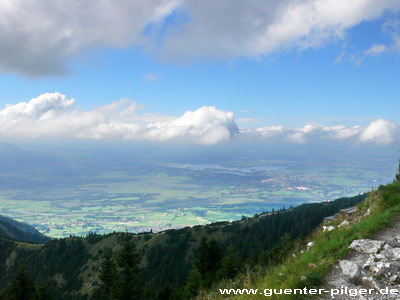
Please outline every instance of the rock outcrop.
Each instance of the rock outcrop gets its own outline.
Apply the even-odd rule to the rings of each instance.
[[[371,240],[367,239],[362,239],[360,240],[354,240],[349,247],[350,248],[355,250],[360,253],[369,254],[376,253],[381,250],[385,243],[384,241]]]
[[[354,298],[347,295],[335,295],[335,299],[400,299],[400,221],[397,221],[394,227],[385,230],[374,236],[374,239],[368,239],[354,240],[349,247],[352,251],[335,265],[332,272],[326,278],[327,284],[326,289],[337,289],[346,288],[361,291],[363,288],[374,292],[365,294],[359,293]],[[389,289],[398,290],[399,294],[389,294],[391,293],[381,294],[382,290],[387,290]],[[333,298],[325,297],[321,299]]]

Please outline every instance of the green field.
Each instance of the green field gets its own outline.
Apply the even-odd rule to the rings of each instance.
[[[310,165],[306,168],[295,165],[274,170],[264,170],[242,175],[234,174],[232,167],[221,173],[219,169],[196,169],[192,166],[182,168],[176,164],[172,166],[162,166],[143,169],[136,172],[124,171],[103,172],[92,176],[80,176],[67,183],[64,178],[51,178],[56,184],[48,185],[44,184],[50,179],[45,177],[35,178],[36,182],[41,184],[38,188],[3,190],[0,200],[1,206],[0,213],[31,224],[47,235],[54,237],[73,235],[83,235],[89,232],[105,233],[115,231],[126,231],[139,232],[152,230],[157,231],[186,226],[191,226],[225,220],[237,220],[242,216],[308,202],[318,202],[356,194],[368,191],[375,185],[383,180],[379,171],[361,170],[349,167],[322,168],[317,165]],[[263,165],[266,161],[259,161],[258,165]],[[239,168],[237,161],[233,168]],[[252,167],[257,166],[253,161]]]

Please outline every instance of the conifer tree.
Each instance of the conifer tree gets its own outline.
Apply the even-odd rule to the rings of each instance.
[[[10,287],[7,290],[5,294],[7,300],[30,300],[34,299],[35,295],[35,286],[32,280],[26,272],[24,267],[20,267],[17,272],[16,276],[12,282]]]
[[[119,299],[127,300],[140,299],[140,293],[139,270],[140,256],[133,241],[131,236],[128,234],[126,234],[125,239],[123,243],[121,251],[119,253],[117,262],[121,272],[121,280],[118,289],[117,294]]]
[[[208,268],[207,265],[209,265],[205,263],[205,260],[207,256],[207,251],[208,245],[207,238],[204,236],[203,236],[197,249],[195,255],[195,265],[199,272],[203,275],[208,271],[207,268]]]
[[[217,272],[217,277],[221,279],[225,278],[229,279],[234,277],[238,272],[240,268],[240,259],[236,252],[235,252],[233,247],[231,244],[227,249],[227,251],[224,257],[222,258],[221,263],[221,267]]]
[[[192,264],[192,268],[189,272],[186,283],[184,287],[185,300],[186,299],[190,299],[196,296],[202,286],[202,276],[200,272],[196,266]]]
[[[100,298],[106,300],[115,299],[114,297],[116,285],[117,271],[117,267],[115,262],[113,258],[113,254],[111,249],[106,249],[104,253],[103,258],[101,262],[99,278],[101,282],[100,285]]]
[[[197,268],[202,276],[202,280],[203,284],[207,287],[211,286],[215,276],[216,271],[219,269],[221,261],[222,255],[222,251],[215,239],[211,239],[208,243],[207,238],[203,236],[200,243],[199,247],[198,247],[195,259],[195,264]]]

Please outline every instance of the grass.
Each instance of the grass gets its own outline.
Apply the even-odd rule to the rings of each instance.
[[[348,228],[338,228],[329,232],[323,232],[321,227],[310,236],[308,241],[314,241],[315,245],[306,252],[301,254],[300,249],[304,249],[305,241],[292,253],[289,253],[288,257],[285,262],[266,271],[259,268],[252,271],[248,269],[232,281],[223,281],[215,287],[211,293],[204,292],[200,294],[199,299],[225,299],[222,295],[217,292],[219,288],[248,289],[257,289],[262,292],[265,289],[280,289],[309,288],[317,286],[323,283],[325,275],[329,272],[336,261],[348,253],[349,249],[348,247],[353,240],[370,237],[375,233],[391,225],[394,218],[400,215],[400,183],[394,183],[380,187],[378,190],[371,192],[369,197],[359,206],[359,210],[357,215],[353,221],[359,221]],[[273,299],[301,299],[301,295],[276,295],[268,298]],[[265,295],[237,295],[234,299],[264,299]],[[368,208],[371,208],[371,213],[365,217]],[[334,226],[343,220],[336,220]]]

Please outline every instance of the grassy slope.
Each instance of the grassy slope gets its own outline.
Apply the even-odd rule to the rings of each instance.
[[[331,270],[332,264],[345,255],[349,251],[348,247],[353,240],[369,237],[375,233],[389,226],[395,217],[400,215],[400,182],[396,182],[385,186],[381,186],[378,190],[371,192],[369,196],[363,203],[359,205],[359,210],[354,220],[356,223],[350,227],[337,229],[329,232],[323,232],[321,227],[317,230],[309,237],[308,241],[314,241],[315,245],[308,251],[304,253],[300,253],[301,245],[292,253],[289,254],[287,260],[283,263],[269,270],[248,270],[233,280],[221,282],[210,291],[203,292],[199,295],[198,299],[227,299],[218,292],[218,288],[249,289],[258,289],[261,291],[265,289],[288,289],[318,286],[323,282],[323,277]],[[264,295],[236,295],[234,299],[265,299]],[[267,297],[273,299],[300,299],[300,295],[281,295],[283,296]],[[343,220],[337,219],[333,225],[337,225]],[[371,208],[368,216],[366,215],[368,208]],[[306,276],[307,280],[301,280],[302,276]]]

